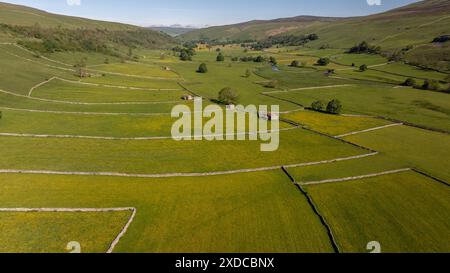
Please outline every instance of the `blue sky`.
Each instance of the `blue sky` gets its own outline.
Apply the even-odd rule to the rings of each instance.
[[[229,24],[258,19],[271,19],[303,15],[337,16],[341,17],[366,15],[380,12],[418,1],[412,0],[10,0],[6,2],[30,6],[55,13],[96,19],[129,23],[143,26],[158,25],[170,25],[175,24],[200,26]]]

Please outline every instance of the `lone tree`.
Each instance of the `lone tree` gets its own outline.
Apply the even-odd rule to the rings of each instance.
[[[217,62],[221,62],[225,61],[225,59],[224,55],[220,52],[217,57],[216,60]]]
[[[322,66],[326,66],[330,63],[330,59],[328,58],[320,58],[317,62],[318,65]]]
[[[296,60],[292,61],[292,62],[290,66],[293,67],[299,67],[300,63]]]
[[[366,64],[364,64],[360,66],[359,70],[362,72],[368,71],[367,70],[368,68]]]
[[[202,63],[199,67],[197,71],[199,73],[206,73],[208,72],[207,65],[204,63]]]
[[[229,87],[225,87],[227,88],[224,88],[219,92],[218,101],[226,105],[228,105],[237,104],[239,97],[237,93],[232,89]]]
[[[416,86],[416,80],[412,78],[408,78],[408,80],[407,78],[403,84],[403,86],[414,87]]]
[[[251,72],[248,68],[245,73],[245,77],[248,78],[253,74]]]
[[[330,101],[327,106],[327,112],[331,114],[336,114],[336,115],[341,113],[342,111],[342,105],[340,101],[336,99]]]
[[[323,111],[324,109],[324,105],[323,101],[316,101],[312,103],[311,108],[316,111]]]
[[[87,59],[83,58],[76,64],[75,65],[76,75],[81,78],[87,77],[86,60]]]
[[[275,66],[278,64],[276,58],[271,56],[269,59],[269,63],[270,63]]]

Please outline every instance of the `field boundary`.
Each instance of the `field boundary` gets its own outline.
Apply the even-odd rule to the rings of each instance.
[[[179,140],[185,137],[181,137],[175,138],[171,136],[166,136],[144,137],[117,137],[95,136],[69,135],[59,135],[37,134],[15,133],[0,133],[0,137],[13,137],[36,138],[55,138],[78,139],[82,139],[105,140],[137,140],[135,141],[144,140],[159,140],[172,139]],[[266,134],[270,133],[288,131],[293,130],[301,128],[297,126],[298,127],[293,127],[276,130],[271,130],[252,132],[244,132],[229,134],[202,135],[202,137],[220,137],[250,135]],[[191,136],[193,139],[200,136]]]
[[[48,99],[26,96],[28,95],[23,95],[8,91],[1,89],[0,88],[0,92],[3,93],[15,96],[34,100],[48,102],[63,104],[78,105],[146,105],[167,104],[172,104],[181,102],[179,101],[168,101],[142,102],[119,102],[113,103],[115,102],[107,103],[94,103],[80,102],[64,101]]]
[[[37,85],[34,86],[29,90],[28,97],[31,97],[34,90],[54,80],[55,79],[57,78],[55,77],[51,77],[51,78],[42,82],[37,84]]]
[[[308,193],[301,185],[297,183],[294,177],[289,173],[287,169],[283,166],[284,167],[281,167],[282,172],[287,175],[290,180],[306,199],[313,211],[319,219],[321,223],[327,231],[327,234],[331,243],[331,245],[335,253],[340,253],[340,250],[336,239],[330,226],[323,215],[320,212],[317,206],[314,202],[312,198]]]
[[[410,168],[402,168],[404,169],[399,169],[382,172],[364,175],[349,177],[333,179],[328,179],[324,180],[314,181],[299,182],[299,184],[307,186],[310,185],[316,185],[334,183],[351,181],[377,177],[382,176],[412,171],[412,169]]]
[[[353,84],[343,84],[341,85],[336,85],[320,86],[310,87],[298,88],[283,90],[276,91],[262,92],[262,94],[271,94],[286,93],[300,91],[307,90],[326,89],[336,88],[353,86]]]
[[[373,156],[379,154],[377,153],[364,154],[356,156],[313,162],[300,163],[296,164],[275,166],[247,169],[243,169],[223,171],[199,173],[175,173],[153,174],[137,174],[113,172],[89,172],[67,171],[38,170],[28,170],[6,169],[1,169],[0,174],[34,174],[57,175],[89,176],[123,177],[138,178],[161,178],[184,177],[201,177],[225,175],[244,173],[249,173],[266,171],[277,170],[282,167],[289,168],[309,166],[328,164],[337,162],[348,161]]]
[[[130,217],[125,225],[120,232],[115,238],[110,245],[106,253],[112,253],[114,249],[119,242],[121,238],[125,235],[129,227],[133,221],[137,212],[137,209],[133,207],[127,207],[123,208],[0,208],[0,212],[16,212],[20,213],[41,212],[72,212],[77,213],[82,212],[80,213],[87,212],[108,212],[131,211],[132,213]]]
[[[72,80],[68,80],[63,78],[57,77],[53,77],[56,79],[64,82],[76,84],[91,86],[102,87],[112,88],[121,89],[137,90],[142,91],[182,91],[182,89],[169,89],[147,88],[136,87],[126,86],[111,85],[107,84],[102,84],[86,82]]]
[[[383,126],[376,127],[359,131],[356,131],[340,135],[334,137],[337,138],[343,138],[345,137],[363,133],[370,132],[383,129],[397,126],[401,126],[405,124],[402,123],[393,123],[395,124],[390,124]]]

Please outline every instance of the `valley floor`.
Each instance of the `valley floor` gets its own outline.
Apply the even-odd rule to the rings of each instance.
[[[103,63],[103,58],[93,54],[88,67],[91,77],[77,78],[73,66],[78,55],[70,53],[58,53],[39,57],[12,42],[0,44],[0,229],[0,252],[70,252],[70,242],[78,242],[81,252],[190,252],[287,253],[368,252],[367,244],[375,240],[381,244],[383,252],[450,252],[450,208],[450,105],[449,94],[399,87],[407,78],[444,80],[447,75],[439,72],[425,71],[400,63],[390,63],[379,56],[365,55],[352,56],[331,50],[312,52],[307,49],[274,49],[264,52],[246,52],[238,47],[223,47],[226,62],[216,62],[216,50],[198,50],[192,62],[181,62],[169,52],[143,50],[139,52],[140,62]],[[280,147],[276,152],[260,153],[260,141],[177,141],[171,138],[171,108],[180,104],[192,107],[192,102],[181,100],[185,95],[204,97],[204,105],[213,104],[219,91],[226,86],[237,90],[242,105],[279,105],[281,110]],[[313,101],[327,101],[338,98],[345,107],[341,116],[307,110]],[[232,62],[230,58],[260,54],[277,57],[278,70],[264,63]],[[314,66],[318,53],[335,60],[327,67]],[[352,63],[369,65],[367,72],[359,72],[348,65]],[[202,62],[209,66],[206,75],[195,72]],[[294,59],[305,63],[304,67],[295,68],[288,66]],[[325,76],[327,69],[335,69],[336,75]],[[276,81],[274,88],[265,87],[269,81]]]

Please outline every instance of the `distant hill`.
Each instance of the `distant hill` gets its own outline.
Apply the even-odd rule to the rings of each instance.
[[[24,6],[0,2],[0,23],[21,26],[32,26],[38,22],[43,27],[58,27],[74,29],[75,28],[105,28],[109,30],[132,30],[139,27],[125,24],[94,20],[76,17],[54,14],[33,8]]]
[[[12,41],[19,42],[23,45],[35,51],[46,53],[50,53],[56,51],[93,51],[113,55],[130,57],[129,48],[154,48],[169,47],[177,42],[173,38],[160,32],[136,26],[125,24],[93,20],[82,18],[54,14],[28,7],[0,2],[0,40]]]
[[[197,28],[182,27],[172,26],[153,26],[148,28],[155,30],[156,31],[162,32],[171,36],[174,37],[181,36],[179,35],[185,34],[191,31],[197,30]]]
[[[335,48],[347,48],[363,40],[380,45],[385,48],[396,48],[412,44],[421,44],[429,42],[441,35],[449,34],[450,16],[450,0],[426,0],[380,14],[362,17],[338,18],[303,16],[264,21],[253,21],[232,25],[213,27],[192,31],[180,37],[186,40],[198,40],[204,38],[212,40],[242,40],[251,39],[260,40],[272,36],[287,34],[307,34],[316,33],[321,38],[312,45],[319,46],[326,43]]]
[[[180,36],[181,39],[188,41],[206,39],[220,41],[235,40],[239,41],[250,40],[262,40],[272,36],[283,35],[300,35],[317,34],[319,39],[308,43],[308,47],[319,48],[325,46],[332,48],[347,49],[364,40],[373,45],[380,46],[384,52],[392,52],[400,51],[405,60],[417,64],[422,64],[426,66],[443,70],[450,70],[450,47],[449,42],[436,44],[431,43],[437,37],[450,34],[450,0],[425,0],[382,13],[368,16],[344,18],[336,18],[303,16],[264,21],[253,21],[232,25],[213,27],[196,30]]]
[[[341,18],[320,17],[308,16],[297,16],[299,17],[277,19],[273,20],[255,20],[237,24],[212,27],[194,30],[180,37],[186,40],[198,40],[204,38],[212,40],[260,40],[268,37],[300,30],[315,26],[327,25],[335,22],[341,20]]]

